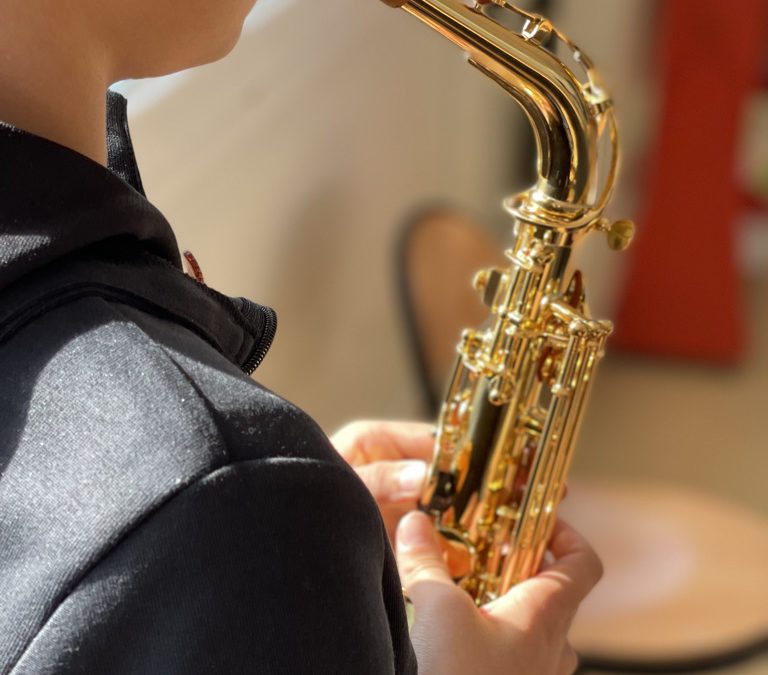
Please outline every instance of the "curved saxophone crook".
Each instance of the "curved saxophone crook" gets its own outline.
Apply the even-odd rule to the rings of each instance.
[[[462,49],[472,64],[510,93],[522,107],[531,123],[538,149],[538,182],[532,189],[509,200],[508,207],[517,217],[555,228],[582,228],[598,219],[610,196],[615,180],[618,155],[612,103],[589,59],[545,18],[525,12],[501,0],[479,0],[471,5],[459,0],[382,0],[390,7],[400,7],[430,26]],[[557,41],[583,72],[582,79],[546,46]],[[604,158],[608,166],[608,176],[601,180],[599,155],[604,134],[608,134],[611,157]],[[520,32],[513,32],[491,15],[492,11],[509,13],[521,23]]]

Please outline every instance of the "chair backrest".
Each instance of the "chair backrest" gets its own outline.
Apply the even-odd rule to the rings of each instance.
[[[446,381],[455,360],[455,347],[464,328],[480,326],[489,316],[472,285],[473,276],[482,268],[503,264],[503,246],[488,229],[480,225],[471,217],[451,207],[435,206],[418,211],[407,221],[401,236],[397,260],[400,295],[417,376],[423,393],[425,412],[433,415],[439,407]]]

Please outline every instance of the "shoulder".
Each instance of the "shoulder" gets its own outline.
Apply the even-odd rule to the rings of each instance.
[[[0,550],[0,655],[13,653],[47,617],[82,575],[93,569],[134,530],[181,495],[237,493],[243,479],[258,498],[278,505],[284,497],[302,499],[302,492],[327,491],[328,484],[355,496],[357,507],[370,518],[374,506],[366,496],[318,426],[303,412],[255,383],[196,334],[158,317],[96,297],[86,297],[42,314],[3,344],[0,354],[0,508],[4,542]],[[314,499],[321,513],[333,511]],[[198,498],[184,497],[183,502],[202,504]],[[189,514],[206,511],[197,506]]]
[[[228,462],[274,456],[307,456],[332,462],[340,461],[323,432],[308,415],[284,399],[256,383],[196,333],[177,323],[128,304],[87,296],[42,314],[1,346],[0,365],[0,396],[12,405],[1,413],[10,423],[2,426],[19,430],[23,422],[25,439],[35,435],[38,445],[62,446],[80,439],[94,450],[104,450],[104,461],[110,461],[110,450],[129,456],[129,450],[139,451],[144,462],[153,459],[176,462],[178,471],[198,474],[200,468],[214,468]]]
[[[15,460],[0,478],[0,497],[16,486],[30,496],[41,490],[41,485],[57,483],[62,487],[42,497],[52,509],[67,509],[67,498],[71,498],[73,513],[85,514],[89,505],[104,519],[113,502],[116,516],[141,513],[213,471],[231,463],[272,458],[313,459],[346,467],[316,422],[298,408],[253,381],[197,335],[169,320],[98,297],[85,297],[43,314],[0,349],[0,401],[0,437],[4,453],[12,453]]]
[[[23,655],[20,673],[30,664],[58,661],[59,672],[182,672],[391,673],[395,665],[389,612],[382,594],[386,545],[376,508],[354,477],[336,466],[312,459],[263,459],[223,467],[186,488],[120,541],[59,605]],[[119,642],[107,639],[120,634]]]

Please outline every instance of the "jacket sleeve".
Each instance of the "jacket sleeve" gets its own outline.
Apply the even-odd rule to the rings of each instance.
[[[339,465],[308,459],[266,459],[230,465],[191,485],[144,520],[77,584],[27,649],[13,673],[197,674],[276,673],[360,674],[415,673],[415,660],[407,633],[396,571],[375,504],[354,475]]]

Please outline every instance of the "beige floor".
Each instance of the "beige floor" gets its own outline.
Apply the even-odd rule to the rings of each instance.
[[[736,503],[768,516],[768,278],[749,283],[750,347],[748,356],[740,367],[726,368],[616,355],[609,356],[604,364],[589,412],[573,473],[578,476],[615,478],[640,482],[684,485]],[[730,667],[706,672],[733,675],[768,675],[768,654],[758,658]],[[768,564],[766,560],[766,585],[768,581]]]
[[[768,655],[758,657],[727,667],[714,670],[698,671],[689,671],[688,675],[764,675],[768,674]],[[598,671],[582,670],[578,675],[598,675]],[[626,674],[616,670],[612,675],[624,675]],[[600,671],[602,675],[606,675],[605,671]]]

